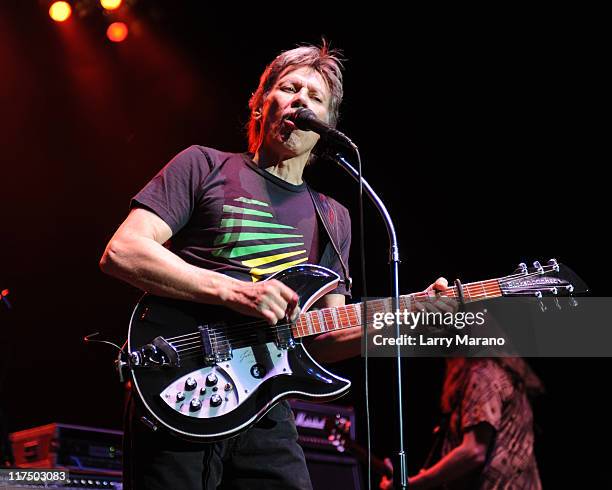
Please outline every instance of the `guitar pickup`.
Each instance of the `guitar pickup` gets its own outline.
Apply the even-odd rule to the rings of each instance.
[[[230,343],[225,337],[225,332],[219,325],[211,324],[203,325],[197,327],[200,334],[202,345],[202,351],[204,358],[205,364],[211,366],[221,362],[227,361],[232,359],[232,351]]]
[[[128,364],[132,367],[145,368],[151,368],[155,367],[159,368],[176,367],[180,367],[180,362],[176,349],[172,346],[162,337],[158,336],[152,340],[149,344],[142,346],[139,350],[130,352]],[[117,367],[121,367],[121,362],[119,362]]]
[[[295,343],[290,326],[286,327],[277,327],[275,330],[275,335],[276,339],[275,343],[278,349],[292,349],[295,347]]]

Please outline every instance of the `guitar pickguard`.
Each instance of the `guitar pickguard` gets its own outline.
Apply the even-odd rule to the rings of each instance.
[[[213,366],[198,369],[176,379],[159,394],[162,400],[175,411],[189,417],[206,419],[228,414],[234,410],[254,394],[259,386],[272,377],[292,374],[286,349],[279,349],[274,342],[234,350],[232,359]]]

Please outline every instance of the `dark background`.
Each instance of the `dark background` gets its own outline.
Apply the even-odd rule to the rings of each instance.
[[[302,42],[318,42],[323,34],[346,55],[345,96],[339,127],[361,146],[365,176],[384,199],[398,227],[402,259],[401,278],[402,292],[421,290],[441,275],[466,282],[509,274],[518,262],[557,258],[577,271],[599,297],[609,295],[606,232],[608,227],[604,140],[602,36],[594,12],[405,12],[368,9],[338,12],[314,4],[238,7],[219,12],[199,2],[141,1],[108,17],[92,2],[88,14],[57,25],[48,18],[46,2],[2,1],[0,12],[0,145],[0,288],[10,288],[14,312],[0,311],[4,384],[0,388],[10,431],[55,421],[113,428],[121,425],[122,389],[111,366],[115,353],[105,345],[83,345],[82,336],[97,331],[115,341],[123,341],[132,307],[141,293],[99,272],[98,261],[113,232],[126,215],[129,200],[173,155],[193,143],[244,152],[247,102],[265,65],[280,52]],[[609,405],[604,403],[609,359],[531,359],[549,392],[535,404],[538,433],[537,455],[545,488],[610,481],[603,465],[609,455]],[[445,364],[439,359],[405,359],[407,444],[411,474],[423,463],[437,418],[438,396]],[[395,449],[394,363],[372,358],[370,376],[373,447],[378,456],[389,455]],[[356,185],[330,163],[318,163],[307,172],[312,185],[342,201],[352,211],[354,236],[351,263],[357,299],[361,294]],[[386,234],[368,205],[365,228],[369,295],[388,294]],[[364,442],[363,359],[354,359],[332,368],[353,380],[354,392],[341,402],[354,405],[359,415],[358,436]],[[129,22],[130,35],[121,45],[108,42],[103,31],[114,17]]]

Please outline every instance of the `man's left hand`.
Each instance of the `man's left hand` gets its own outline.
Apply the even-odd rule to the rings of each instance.
[[[421,302],[417,301],[415,303],[416,309],[422,311],[446,313],[454,313],[458,311],[459,306],[457,301],[444,295],[448,288],[448,282],[444,277],[440,277],[424,291],[429,294],[430,298],[426,301]]]

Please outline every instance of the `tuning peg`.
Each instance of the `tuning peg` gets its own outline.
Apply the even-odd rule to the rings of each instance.
[[[522,262],[518,265],[518,269],[521,274],[526,274],[528,273],[528,269],[526,264],[523,262]]]
[[[556,296],[554,299],[555,303],[555,307],[556,306],[558,310],[561,310],[562,308],[558,298]]]
[[[559,270],[559,265],[556,259],[553,258],[548,261],[548,265],[552,267],[554,270],[558,272]]]
[[[569,297],[569,303],[571,307],[577,307],[579,303],[578,302],[574,297]]]
[[[543,274],[544,271],[542,266],[539,261],[534,261],[533,265],[535,269],[536,269],[539,274]]]
[[[539,305],[542,312],[546,312],[547,311],[547,307],[546,306],[541,299],[537,302],[539,302]]]

